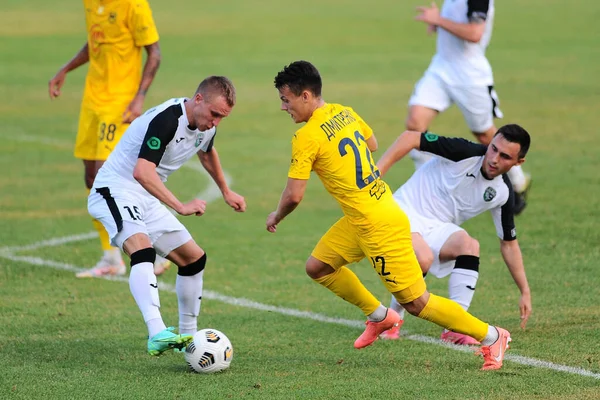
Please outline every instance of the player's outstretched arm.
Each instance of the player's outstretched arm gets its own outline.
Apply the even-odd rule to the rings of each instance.
[[[276,211],[269,214],[266,221],[266,227],[269,232],[275,233],[277,224],[283,220],[288,215],[295,210],[302,200],[307,186],[308,180],[288,178],[287,184],[282,194]]]
[[[415,20],[425,22],[428,26],[428,33],[432,33],[438,26],[463,40],[475,43],[480,41],[485,29],[485,20],[466,23],[459,23],[440,16],[439,10],[435,2],[432,2],[430,7],[425,6],[417,7],[418,14],[415,18]]]
[[[520,291],[521,295],[519,304],[521,323],[521,328],[525,329],[529,317],[532,311],[531,295],[529,286],[525,271],[521,250],[517,240],[512,240],[508,241],[504,240],[500,240],[500,247],[503,258],[514,280]]]
[[[138,158],[136,165],[133,172],[133,176],[149,193],[181,215],[201,215],[205,212],[206,206],[206,201],[195,199],[190,202],[183,204],[177,198],[164,184],[156,171],[156,165],[152,162],[142,158]]]
[[[210,151],[206,152],[200,150],[197,154],[201,163],[217,185],[222,193],[225,202],[237,212],[244,212],[246,209],[246,205],[244,197],[229,189],[221,165],[218,153],[215,147],[212,147]]]
[[[68,63],[61,67],[54,77],[50,80],[48,85],[50,98],[53,99],[60,95],[60,91],[64,83],[67,73],[88,62],[89,60],[88,43],[86,42],[85,44]]]
[[[377,162],[377,166],[382,176],[384,176],[391,166],[408,154],[413,149],[419,149],[420,145],[421,133],[414,131],[404,131],[386,151],[383,155],[381,159]]]

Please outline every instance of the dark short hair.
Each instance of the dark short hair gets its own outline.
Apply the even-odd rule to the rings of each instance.
[[[234,107],[236,100],[236,93],[234,85],[227,77],[221,76],[209,76],[202,81],[197,88],[196,93],[200,93],[204,97],[210,102],[214,97],[223,96],[230,107]]]
[[[305,90],[308,90],[316,96],[321,96],[322,82],[319,72],[315,66],[309,62],[305,61],[296,61],[283,68],[277,75],[274,80],[275,87],[279,90],[284,87],[287,86],[291,92],[298,96]]]
[[[500,134],[508,141],[513,143],[517,143],[520,145],[519,158],[524,158],[529,150],[531,138],[528,132],[518,124],[508,124],[500,127],[496,133],[496,135]]]

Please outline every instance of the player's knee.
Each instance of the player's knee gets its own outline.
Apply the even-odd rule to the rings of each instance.
[[[475,239],[467,235],[462,244],[459,255],[466,255],[478,257],[479,255],[480,250],[480,246],[479,242]]]
[[[307,275],[312,279],[319,279],[336,271],[330,266],[322,262],[311,256],[307,261],[305,266]]]
[[[193,276],[203,271],[206,264],[207,256],[205,252],[204,255],[197,260],[192,263],[182,267],[178,267],[178,275],[183,276]]]
[[[156,252],[154,248],[150,247],[133,252],[130,257],[130,264],[132,268],[138,264],[145,263],[149,263],[154,264],[156,257]]]
[[[408,303],[402,304],[403,308],[410,314],[415,316],[419,316],[425,307],[429,299],[429,293],[426,291],[423,295]]]

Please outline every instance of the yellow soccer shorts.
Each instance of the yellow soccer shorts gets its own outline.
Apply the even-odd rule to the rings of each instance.
[[[396,209],[385,207],[381,210],[385,217],[359,227],[351,223],[348,218],[344,216],[333,225],[320,240],[315,247],[311,255],[335,269],[350,263],[360,261],[364,256],[368,258],[372,266],[389,292],[394,293],[397,299],[403,304],[413,301],[425,293],[426,287],[412,244],[409,221],[403,211],[395,204]]]
[[[118,142],[129,125],[122,123],[123,113],[127,106],[117,106],[112,109],[103,111],[94,109],[83,103],[81,108],[77,135],[74,152],[74,157],[85,160],[106,160]]]

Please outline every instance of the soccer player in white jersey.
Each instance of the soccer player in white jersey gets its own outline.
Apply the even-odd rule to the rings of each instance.
[[[151,109],[133,121],[98,173],[88,199],[88,212],[104,225],[114,246],[119,246],[131,259],[131,271],[129,281],[131,292],[142,314],[148,329],[148,353],[158,355],[171,348],[181,349],[189,342],[196,331],[203,287],[203,271],[208,257],[182,224],[163,204],[184,216],[205,214],[206,202],[198,198],[183,204],[165,185],[168,176],[196,154],[221,191],[226,203],[239,213],[246,210],[245,198],[228,188],[214,142],[219,122],[229,115],[235,103],[235,88],[230,80],[221,76],[211,76],[202,81],[193,97],[171,99]],[[167,328],[161,316],[157,280],[153,270],[153,264],[157,254],[167,258],[178,266],[176,289],[179,311],[179,334],[175,334],[175,328]]]
[[[500,127],[488,147],[459,138],[448,138],[429,133],[405,131],[376,163],[383,176],[392,165],[414,149],[437,155],[416,171],[409,180],[395,192],[394,197],[409,218],[414,249],[423,272],[441,278],[449,275],[449,297],[468,310],[474,294],[479,274],[479,243],[459,225],[489,209],[495,225],[503,258],[521,294],[519,304],[521,327],[524,328],[531,313],[531,296],[520,248],[516,238],[514,219],[514,194],[511,182],[506,174],[510,169],[523,163],[530,144],[530,137],[527,131],[518,125],[513,124]],[[442,340],[458,344],[473,345],[479,343],[470,336],[445,330],[441,336]],[[401,324],[396,328],[383,332],[382,337],[389,339],[398,339]],[[391,306],[403,316],[405,311],[393,298]]]
[[[435,117],[454,103],[459,107],[470,130],[483,145],[489,144],[496,131],[493,119],[502,117],[498,97],[495,90],[492,69],[485,52],[491,38],[494,15],[494,0],[449,0],[444,2],[440,11],[434,2],[428,7],[417,7],[418,13],[415,19],[427,24],[429,33],[437,32],[436,53],[424,75],[416,84],[409,102],[409,110],[406,122],[406,130],[425,132]],[[525,175],[520,165],[516,165],[508,172],[515,191],[515,214],[521,213],[526,205],[526,197],[530,184],[530,177]],[[410,153],[417,169],[432,156],[415,150]]]

